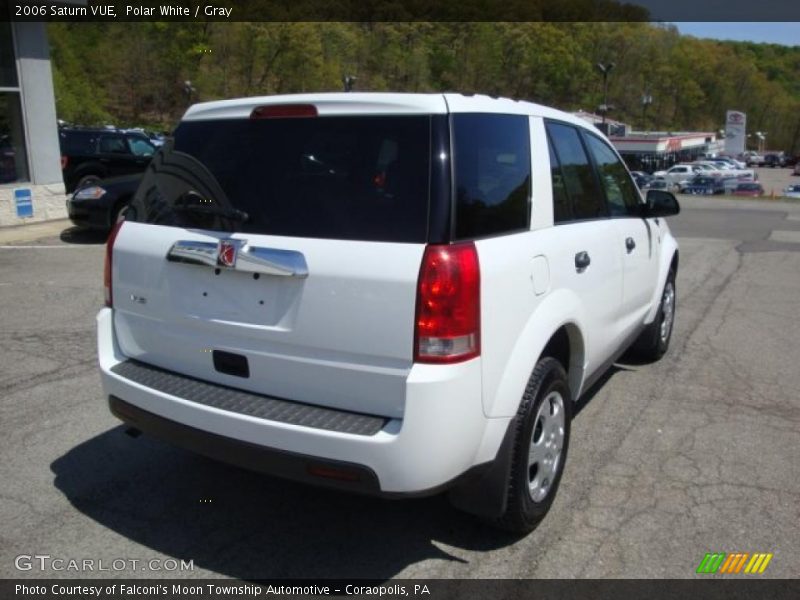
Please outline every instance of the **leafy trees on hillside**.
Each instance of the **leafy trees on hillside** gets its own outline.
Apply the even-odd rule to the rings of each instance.
[[[49,23],[58,116],[64,120],[89,124],[110,122],[171,128],[190,102],[238,96],[342,90],[342,75],[356,75],[356,90],[421,92],[452,91],[494,94],[535,101],[569,110],[594,110],[601,101],[602,79],[594,66],[599,62],[615,62],[609,81],[609,102],[615,107],[610,116],[643,127],[642,94],[653,97],[647,108],[647,128],[660,130],[721,129],[727,108],[746,111],[750,130],[769,131],[768,146],[800,153],[800,47],[705,40],[680,35],[673,26],[641,22],[591,23],[520,22],[516,23],[482,22],[438,23],[430,22],[315,23],[297,22],[173,22],[169,23]],[[197,91],[187,93],[186,81]]]

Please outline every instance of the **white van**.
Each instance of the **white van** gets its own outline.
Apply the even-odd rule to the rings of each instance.
[[[617,153],[599,131],[569,114],[534,104],[484,96],[351,93],[248,98],[194,105],[152,161],[124,220],[108,239],[105,280],[107,305],[98,315],[98,347],[103,386],[113,413],[132,427],[215,458],[296,480],[389,497],[411,497],[447,491],[454,505],[517,531],[530,531],[551,506],[565,465],[574,402],[633,342],[640,355],[657,360],[668,348],[674,316],[678,247],[663,218],[680,210],[672,193],[653,190],[645,203]]]

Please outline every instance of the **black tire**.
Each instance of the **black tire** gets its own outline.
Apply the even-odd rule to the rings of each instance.
[[[553,358],[545,357],[538,362],[529,379],[518,411],[510,476],[507,486],[507,504],[505,513],[495,521],[499,527],[517,533],[527,533],[533,530],[549,511],[557,492],[567,457],[572,413],[572,401],[566,374],[560,362]],[[552,471],[538,465],[541,463],[529,464],[533,445],[539,446],[544,454],[551,458]],[[560,450],[556,445],[547,446],[554,438],[551,434],[554,428],[561,428]],[[553,410],[554,404],[559,412],[561,420],[557,419]],[[542,444],[534,444],[537,437]],[[534,496],[543,492],[544,496]],[[547,481],[546,489],[542,484]]]
[[[96,175],[85,175],[79,179],[75,187],[76,191],[88,186],[96,185],[102,181],[100,177]]]
[[[675,270],[670,270],[662,293],[658,311],[654,320],[651,324],[647,325],[631,348],[631,353],[638,359],[649,362],[654,362],[660,359],[668,349],[674,327],[674,323],[677,295],[675,284]],[[671,317],[668,321],[667,311],[671,310]],[[671,293],[671,301],[667,300]]]

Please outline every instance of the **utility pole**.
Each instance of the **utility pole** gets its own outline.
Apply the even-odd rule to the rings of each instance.
[[[646,111],[649,106],[653,101],[653,97],[649,93],[645,92],[642,96],[641,101],[643,109],[642,116],[642,130],[645,131],[647,130],[646,117]]]
[[[350,75],[344,75],[342,78],[345,93],[346,92],[352,92],[357,77]]]
[[[598,70],[602,73],[603,79],[603,103],[599,108],[602,114],[602,123],[605,124],[606,120],[606,115],[609,109],[608,100],[608,77],[611,70],[615,67],[615,63],[611,62],[607,63],[597,63]]]

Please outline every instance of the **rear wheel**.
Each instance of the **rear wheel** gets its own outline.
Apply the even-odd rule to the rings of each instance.
[[[510,478],[507,484],[507,504],[505,512],[496,522],[500,527],[518,533],[527,533],[533,530],[548,512],[557,492],[567,456],[572,410],[572,401],[564,367],[554,358],[546,357],[539,361],[532,373],[525,390],[517,416],[517,428],[513,450]]]

